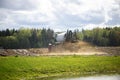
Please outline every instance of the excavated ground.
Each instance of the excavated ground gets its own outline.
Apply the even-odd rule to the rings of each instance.
[[[49,53],[48,48],[38,48],[22,49],[0,49],[0,56],[9,56],[13,55],[14,56],[18,55],[27,56],[38,56],[47,55],[45,56],[53,55],[57,55],[55,56],[60,55],[103,55],[110,56],[114,55],[119,56],[120,54],[120,47],[98,47],[86,42],[80,41],[76,43],[64,43],[54,46],[52,46],[52,51],[50,52]]]

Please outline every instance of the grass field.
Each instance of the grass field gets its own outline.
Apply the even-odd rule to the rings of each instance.
[[[71,74],[69,75],[82,74],[86,73],[90,74],[94,72],[97,73],[103,73],[112,72],[120,74],[120,56],[79,56],[73,55],[75,56],[42,56],[36,57],[20,56],[16,57],[12,56],[6,57],[0,57],[0,80],[8,80],[25,79],[29,79],[37,77],[44,77],[57,76],[66,75]]]

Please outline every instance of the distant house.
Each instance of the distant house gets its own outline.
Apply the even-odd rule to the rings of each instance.
[[[65,41],[65,37],[64,37],[66,33],[67,32],[61,32],[63,33],[58,33],[60,34],[56,33],[56,39],[58,43],[64,42]]]

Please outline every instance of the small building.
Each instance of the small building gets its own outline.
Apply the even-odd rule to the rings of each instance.
[[[56,40],[59,44],[59,42],[64,42],[65,40],[65,36],[66,32],[61,33],[57,34],[56,39]]]

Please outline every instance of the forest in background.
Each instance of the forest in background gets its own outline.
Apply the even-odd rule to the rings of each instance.
[[[33,48],[44,48],[48,47],[49,42],[50,43],[55,44],[56,40],[56,36],[57,36],[55,32],[53,31],[55,30],[49,29],[44,29],[46,28],[40,29],[34,29],[22,28],[18,30],[13,29],[11,30],[8,29],[0,31],[0,47],[7,49],[16,49]],[[77,29],[73,31],[71,30],[67,30],[65,35],[64,38],[65,36],[65,41],[68,42],[76,42],[80,40],[89,42],[98,46],[120,46],[120,27],[116,27],[112,28],[107,27],[105,28],[95,28],[91,30],[86,30],[82,29],[82,31],[80,31]]]
[[[98,46],[120,46],[120,27],[116,27],[112,28],[106,27],[108,28],[95,28],[92,30],[81,30],[83,31],[78,34],[80,38],[78,39],[92,43]]]
[[[36,48],[47,47],[49,42],[54,43],[55,39],[54,41],[53,34],[54,36],[54,31],[50,29],[43,29],[45,28],[41,29],[32,29],[22,28],[18,30],[13,29],[11,30],[7,29],[2,31],[0,31],[0,46],[1,46],[6,49],[13,48],[11,49],[16,49],[20,48],[18,49],[29,48]]]

